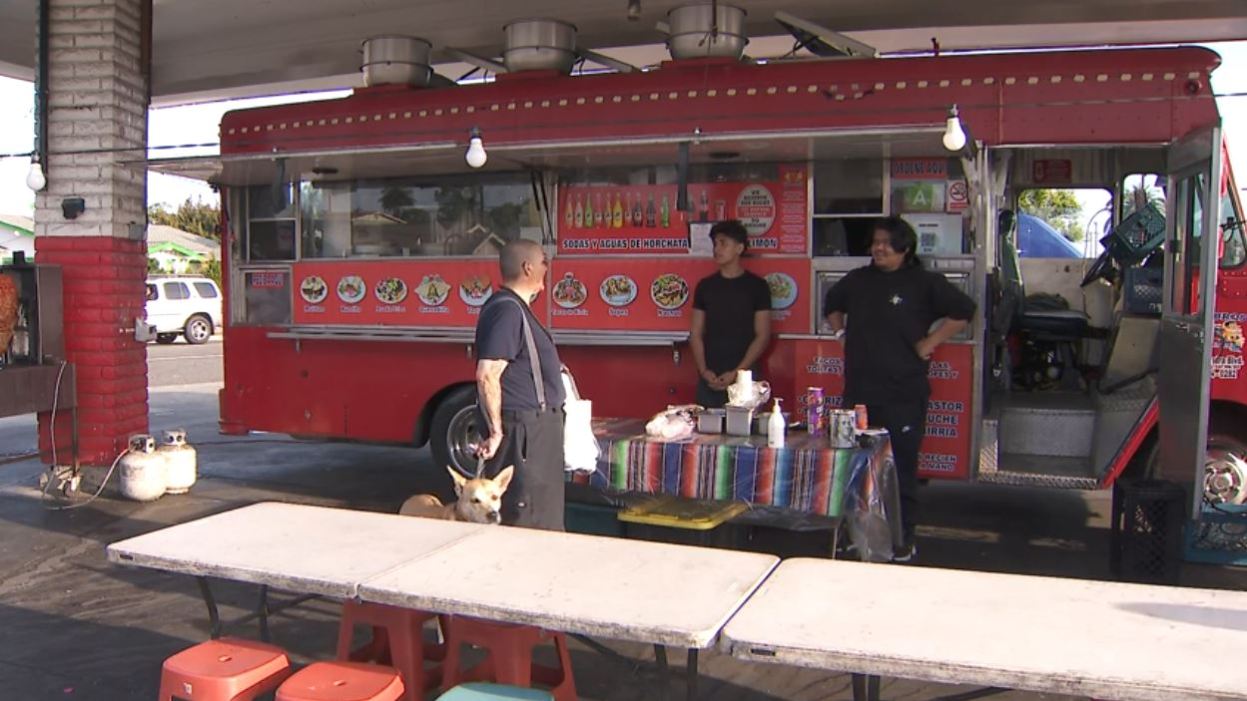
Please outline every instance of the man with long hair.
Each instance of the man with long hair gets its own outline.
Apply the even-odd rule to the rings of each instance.
[[[929,363],[936,348],[967,327],[975,311],[976,303],[939,273],[926,270],[917,255],[917,237],[912,227],[898,216],[880,219],[873,230],[870,265],[851,271],[828,291],[822,311],[834,332],[845,331],[845,406],[866,405],[871,424],[888,429],[899,482],[904,541],[893,560],[906,563],[916,555],[915,526],[918,513],[918,454],[924,431],[930,387],[928,380]]]

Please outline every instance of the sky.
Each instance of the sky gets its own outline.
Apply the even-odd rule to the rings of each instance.
[[[0,77],[0,214],[32,215],[35,195],[24,185],[29,167],[28,153],[33,149],[33,83]],[[150,110],[148,143],[152,148],[186,144],[217,144],[219,120],[226,111],[253,106],[319,99],[343,93],[302,94],[157,109]],[[1234,171],[1238,174],[1240,184],[1247,183],[1247,41],[1206,44],[1222,56],[1222,66],[1212,75],[1215,94],[1241,93],[1244,95],[1218,98]],[[216,196],[205,184],[189,179],[152,173],[148,182],[148,203],[175,207],[189,198],[214,202]],[[203,148],[171,150],[160,148],[152,155],[161,157],[216,154],[216,146]],[[1088,220],[1103,204],[1103,197],[1081,197]]]

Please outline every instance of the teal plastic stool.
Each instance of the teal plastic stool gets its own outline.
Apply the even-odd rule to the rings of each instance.
[[[438,701],[554,701],[553,695],[543,690],[489,683],[467,683],[456,686],[438,697]]]

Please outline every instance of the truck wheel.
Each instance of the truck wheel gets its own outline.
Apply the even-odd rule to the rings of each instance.
[[[156,342],[159,344],[171,344],[175,342],[179,334],[173,333],[162,333],[156,335]]]
[[[211,337],[213,333],[213,326],[211,320],[206,317],[200,315],[196,315],[188,319],[184,327],[184,335],[188,343],[195,345],[206,343]]]
[[[476,388],[472,385],[466,385],[451,391],[434,412],[430,430],[430,446],[438,470],[447,465],[469,478],[475,477],[477,462],[474,448],[480,441],[476,404]]]

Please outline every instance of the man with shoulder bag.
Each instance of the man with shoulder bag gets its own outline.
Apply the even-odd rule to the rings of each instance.
[[[533,241],[521,240],[508,243],[499,254],[503,284],[482,309],[476,328],[475,342],[477,353],[476,383],[483,440],[477,455],[486,461],[484,473],[491,477],[507,466],[514,465],[514,478],[503,498],[502,517],[506,524],[552,530],[564,530],[564,387],[561,364],[553,339],[530,309],[530,304],[543,289],[548,263],[544,250]]]

